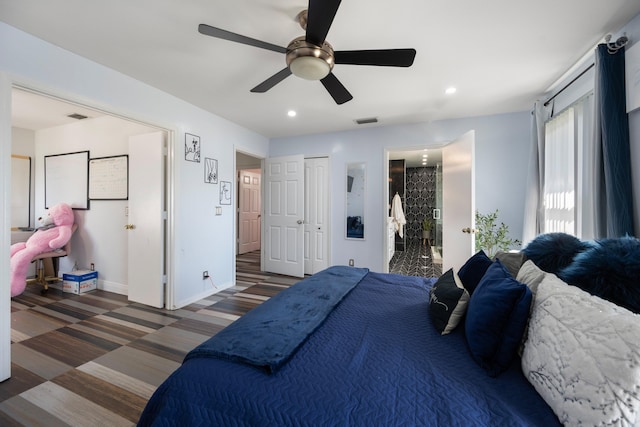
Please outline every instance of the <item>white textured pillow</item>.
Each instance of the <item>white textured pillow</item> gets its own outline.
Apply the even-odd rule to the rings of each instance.
[[[534,299],[539,285],[546,276],[552,274],[545,272],[535,265],[533,261],[527,260],[520,268],[516,277],[516,280],[527,285],[532,292]]]
[[[612,303],[591,295],[576,287],[568,285],[553,275],[547,275],[538,287],[529,326],[529,333],[522,357],[522,369],[524,374],[565,425],[640,425],[640,316]]]

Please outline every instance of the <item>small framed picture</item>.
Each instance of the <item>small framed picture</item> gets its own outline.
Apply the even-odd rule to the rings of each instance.
[[[232,193],[232,183],[227,181],[220,181],[220,204],[223,205],[231,205]]]
[[[204,182],[211,184],[218,184],[218,160],[209,158],[205,158],[204,167]]]
[[[185,160],[200,163],[200,154],[201,150],[200,137],[189,133],[185,133]]]

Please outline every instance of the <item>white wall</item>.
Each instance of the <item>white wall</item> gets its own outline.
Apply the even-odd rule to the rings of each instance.
[[[366,128],[361,130],[287,138],[273,139],[270,145],[270,156],[301,154],[308,156],[330,156],[332,221],[331,248],[331,264],[347,264],[350,258],[354,258],[356,266],[367,267],[376,271],[383,271],[384,255],[384,239],[387,235],[385,220],[388,204],[384,197],[387,178],[383,176],[385,148],[418,146],[433,147],[452,141],[470,130],[475,130],[476,142],[476,207],[480,212],[487,213],[499,209],[499,218],[509,226],[512,237],[521,239],[524,213],[524,193],[529,153],[530,130],[531,116],[529,112],[514,113],[400,126]],[[345,209],[346,187],[344,180],[347,162],[367,162],[365,214],[367,228],[365,241],[346,240],[344,235],[346,214]]]
[[[640,108],[632,112],[629,115],[631,162],[632,168],[631,168],[633,188],[634,208],[634,226],[636,236],[640,236],[640,168],[637,166],[640,165]],[[640,14],[633,19],[626,26],[622,28],[620,32],[624,32],[628,36],[630,41],[628,47],[640,42]]]
[[[32,162],[35,155],[35,132],[31,130],[12,127],[12,135],[11,154],[27,156],[32,157]]]
[[[88,269],[92,262],[99,273],[99,288],[127,295],[128,286],[127,279],[127,236],[123,226],[126,222],[125,208],[129,202],[118,200],[108,201],[92,200],[89,210],[75,210],[74,214],[79,227],[72,239],[72,252],[70,256],[62,259],[60,265],[60,273],[70,272],[76,264],[79,269]],[[35,171],[35,193],[36,197],[35,212],[37,218],[45,213],[44,199],[44,156],[89,150],[91,158],[103,157],[128,154],[129,136],[157,131],[152,128],[111,116],[104,116],[41,130],[35,132],[35,157],[37,161]]]
[[[12,42],[0,44],[0,77],[13,83],[96,108],[116,113],[168,129],[174,133],[174,143],[169,153],[173,167],[169,172],[174,187],[168,197],[173,201],[172,208],[170,236],[173,242],[169,261],[174,268],[169,272],[173,279],[176,305],[181,306],[211,294],[214,290],[208,281],[202,281],[202,270],[208,270],[217,286],[221,288],[232,285],[235,273],[233,242],[234,218],[234,206],[223,206],[223,216],[215,216],[215,207],[218,203],[218,186],[204,183],[203,164],[184,161],[184,133],[191,133],[201,137],[201,156],[219,159],[219,179],[234,182],[234,166],[235,148],[265,158],[268,151],[268,139],[156,89],[146,84],[45,42],[0,22],[0,39]],[[8,273],[2,272],[0,289],[8,295]],[[11,141],[7,138],[0,141],[8,147]],[[0,113],[6,116],[9,112],[0,109]],[[9,94],[2,93],[4,103]]]

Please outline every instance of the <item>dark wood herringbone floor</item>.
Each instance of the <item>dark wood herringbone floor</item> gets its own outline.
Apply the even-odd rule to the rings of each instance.
[[[260,252],[237,256],[236,286],[178,310],[170,311],[128,302],[125,296],[97,290],[81,295],[68,294],[52,288],[46,296],[41,296],[37,287],[29,286],[24,294],[12,299],[12,378],[0,384],[0,426],[134,426],[148,399],[160,383],[179,366],[187,352],[256,306],[300,279],[260,272]]]

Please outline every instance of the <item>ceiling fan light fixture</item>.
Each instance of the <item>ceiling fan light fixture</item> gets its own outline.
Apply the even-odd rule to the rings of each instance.
[[[286,60],[287,65],[293,74],[304,79],[311,80],[321,80],[327,76],[332,70],[334,63],[333,49],[329,43],[325,42],[320,46],[307,42],[304,35],[293,40],[287,47]]]
[[[305,57],[299,57],[294,59],[289,65],[291,72],[295,75],[304,79],[311,80],[320,80],[327,76],[330,72],[331,68],[327,62],[320,58],[312,56],[307,56]]]

